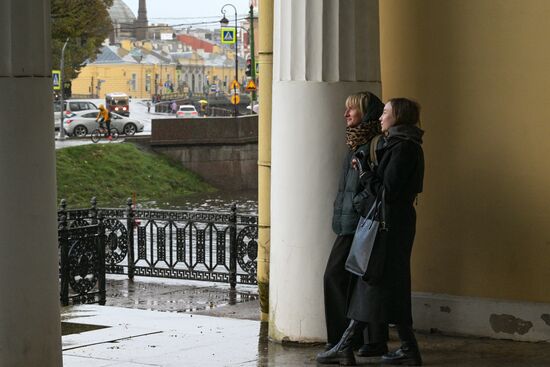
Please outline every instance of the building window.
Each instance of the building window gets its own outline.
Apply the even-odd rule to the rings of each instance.
[[[137,76],[136,74],[132,74],[132,78],[130,82],[131,88],[132,91],[136,91],[137,80]]]

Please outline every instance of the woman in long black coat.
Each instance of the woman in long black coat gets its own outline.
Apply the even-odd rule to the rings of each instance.
[[[389,101],[385,106],[380,121],[385,140],[383,147],[377,151],[379,165],[372,171],[361,172],[360,181],[371,197],[380,197],[384,188],[387,232],[379,232],[374,248],[385,248],[385,255],[378,265],[382,265],[382,272],[380,278],[367,280],[357,279],[351,296],[347,315],[352,320],[335,347],[317,356],[318,363],[337,363],[355,365],[355,360],[352,347],[352,337],[367,326],[391,323],[396,325],[402,345],[397,351],[382,355],[382,363],[398,365],[421,365],[422,361],[412,327],[410,258],[415,234],[416,222],[416,213],[414,207],[415,198],[422,190],[424,170],[424,162],[423,151],[421,146],[423,131],[418,128],[420,106],[415,102],[401,97]]]

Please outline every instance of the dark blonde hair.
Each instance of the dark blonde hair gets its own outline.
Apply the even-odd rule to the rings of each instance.
[[[387,101],[391,103],[392,108],[392,112],[395,117],[395,125],[420,125],[420,111],[421,107],[419,103],[415,101],[405,98],[394,98]]]
[[[362,117],[365,115],[367,111],[366,111],[368,103],[368,99],[369,97],[367,93],[363,92],[358,92],[360,93],[353,94],[347,97],[345,104],[346,108],[353,107],[358,107]]]

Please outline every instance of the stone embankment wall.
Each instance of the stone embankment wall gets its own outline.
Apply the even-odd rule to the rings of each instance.
[[[196,173],[208,182],[219,189],[228,190],[257,189],[258,185],[258,171],[257,167],[258,153],[258,115],[249,115],[236,118],[232,117],[222,117],[183,119],[179,118],[153,120],[150,145],[153,150],[166,155],[181,162],[183,166]]]

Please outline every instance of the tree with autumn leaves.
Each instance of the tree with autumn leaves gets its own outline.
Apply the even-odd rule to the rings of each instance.
[[[100,49],[103,42],[109,35],[112,29],[112,24],[107,9],[112,6],[113,0],[51,0],[52,42],[52,62],[54,69],[59,69],[62,48],[65,41],[70,38],[65,51],[65,80],[72,80],[77,76],[84,61],[88,59],[94,60]]]

